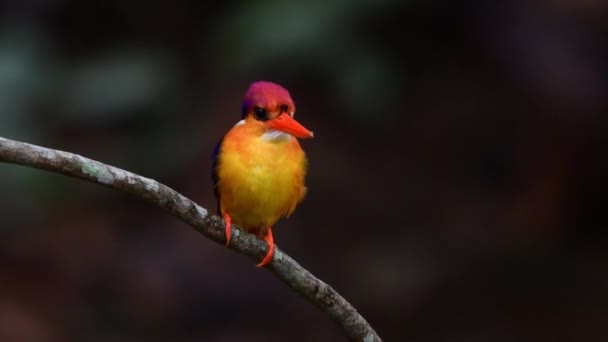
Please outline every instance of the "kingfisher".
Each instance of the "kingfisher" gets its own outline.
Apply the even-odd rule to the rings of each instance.
[[[212,179],[219,213],[225,220],[226,247],[230,244],[231,228],[233,223],[265,240],[269,248],[265,256],[256,266],[261,268],[272,260],[275,248],[272,227],[280,218],[289,216],[303,199],[307,190],[304,183],[308,164],[306,156],[297,139],[313,138],[313,132],[307,129],[294,119],[295,104],[287,90],[278,84],[265,81],[259,81],[251,84],[245,94],[241,109],[242,118],[218,143],[213,153]]]

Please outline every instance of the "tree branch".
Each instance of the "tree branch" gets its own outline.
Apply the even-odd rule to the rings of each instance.
[[[209,214],[207,210],[174,190],[154,180],[71,153],[37,146],[0,137],[0,162],[12,163],[41,169],[82,179],[133,194],[166,210],[205,236],[218,243],[225,244],[224,222],[219,216]],[[273,259],[266,267],[291,288],[305,297],[332,318],[344,331],[350,339],[364,342],[381,341],[380,337],[355,308],[330,286],[313,275],[285,253],[276,247]],[[237,227],[233,227],[230,247],[240,253],[260,259],[266,254],[267,246],[265,242]]]

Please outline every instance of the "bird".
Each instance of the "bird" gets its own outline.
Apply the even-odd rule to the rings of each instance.
[[[268,246],[267,254],[256,266],[261,267],[269,263],[273,258],[275,247],[272,228],[279,219],[290,216],[306,194],[305,178],[308,166],[308,160],[298,140],[313,138],[314,134],[294,119],[296,109],[295,104],[287,89],[275,83],[266,81],[252,82],[246,92],[241,107],[241,120],[227,132],[215,147],[212,157],[212,178],[219,214],[225,221],[226,247],[230,243],[232,223],[265,240]]]

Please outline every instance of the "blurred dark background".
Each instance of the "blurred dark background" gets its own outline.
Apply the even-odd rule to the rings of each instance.
[[[98,3],[70,0],[5,1],[0,1],[0,136],[74,152],[159,180],[215,211],[210,178],[210,155],[217,140],[240,119],[240,100],[251,81],[270,80],[286,86],[297,103],[299,121],[315,132],[315,139],[301,142],[310,159],[309,194],[295,214],[275,227],[276,244],[353,303],[386,341],[559,341],[608,340],[608,213],[606,209],[608,142],[606,117],[608,6],[603,0],[545,0],[440,2],[348,0],[303,2],[107,1]],[[0,341],[342,341],[346,339],[330,319],[251,260],[211,242],[171,216],[131,196],[82,181],[13,165],[0,164]]]

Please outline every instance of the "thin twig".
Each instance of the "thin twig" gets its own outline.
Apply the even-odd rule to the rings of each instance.
[[[166,210],[198,231],[205,236],[218,243],[225,244],[224,222],[220,217],[208,213],[208,211],[174,190],[154,180],[68,152],[51,149],[0,137],[0,161],[32,167],[82,179],[133,194]],[[381,341],[381,339],[367,321],[359,314],[355,308],[330,286],[313,275],[285,253],[276,247],[273,259],[266,267],[291,288],[301,294],[327,314],[341,327],[350,339],[364,342]],[[266,254],[267,246],[263,241],[237,227],[233,227],[230,247],[240,253],[260,259]]]

